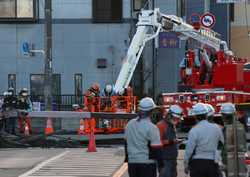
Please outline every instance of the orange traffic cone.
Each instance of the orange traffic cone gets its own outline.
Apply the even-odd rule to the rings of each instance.
[[[89,137],[89,141],[88,148],[87,152],[97,152],[96,148],[95,137],[94,133],[92,130]]]
[[[80,126],[78,130],[78,135],[83,135],[84,133],[84,123],[83,119],[80,119]]]
[[[25,124],[24,127],[24,134],[25,136],[29,136],[30,135],[29,131],[29,127],[27,123],[28,122],[23,123]]]
[[[52,134],[54,131],[52,124],[52,122],[51,118],[48,118],[47,120],[47,124],[45,130],[45,134],[48,135]]]

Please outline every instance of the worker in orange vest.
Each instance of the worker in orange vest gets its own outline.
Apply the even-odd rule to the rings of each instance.
[[[85,107],[84,109],[85,111],[94,112],[99,112],[100,108],[100,98],[99,100],[100,92],[100,85],[98,83],[94,83],[87,91],[85,94],[85,98],[84,103]],[[91,118],[91,120],[85,119],[84,121],[85,133],[90,133],[90,131],[94,131],[96,126],[96,122],[94,118]]]

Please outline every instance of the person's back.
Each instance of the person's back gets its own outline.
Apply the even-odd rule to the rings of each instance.
[[[223,141],[223,137],[221,129],[216,125],[212,123],[210,123],[206,120],[204,120],[200,122],[189,132],[195,136],[196,143],[195,148],[195,152],[193,156],[193,159],[209,159],[214,160],[215,158],[218,145],[219,141]]]
[[[153,163],[154,161],[149,159],[149,145],[151,144],[159,145],[159,141],[153,137],[154,135],[153,131],[158,131],[157,127],[152,123],[151,122],[149,118],[145,118],[140,120],[136,119],[130,120],[127,126],[126,133],[125,137],[126,136],[128,148],[128,158],[129,162],[134,163]],[[155,140],[156,142],[153,141]]]
[[[198,103],[192,107],[192,113],[194,117],[199,123],[194,126],[190,131],[188,136],[188,140],[186,146],[184,160],[185,173],[187,174],[190,170],[190,177],[218,177],[219,175],[218,167],[215,162],[217,159],[218,146],[219,142],[224,143],[224,139],[222,131],[216,124],[210,123],[206,120],[207,118],[208,110],[206,105],[202,103]]]
[[[162,145],[161,144],[159,131],[157,127],[151,121],[152,111],[156,106],[152,98],[146,97],[140,101],[138,106],[139,114],[137,118],[129,121],[125,130],[125,157],[126,155],[125,161],[128,162],[128,172],[130,177],[157,177],[156,168],[156,160],[159,167],[162,168],[163,166],[161,149]]]

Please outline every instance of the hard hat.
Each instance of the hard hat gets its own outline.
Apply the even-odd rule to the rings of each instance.
[[[156,106],[152,98],[148,97],[144,97],[146,98],[141,99],[139,103],[138,109],[141,111],[149,111],[155,108]]]
[[[111,93],[113,89],[112,85],[111,84],[107,84],[105,88],[105,89],[107,93]]]
[[[124,95],[125,91],[125,89],[123,88],[119,90],[118,93],[120,96]]]
[[[79,104],[74,104],[73,103],[72,108],[76,109],[80,107]]]
[[[8,96],[9,94],[10,93],[6,91],[2,94],[5,96]]]
[[[221,108],[220,113],[225,114],[232,114],[236,112],[236,109],[234,104],[230,103],[223,103],[221,106]]]
[[[183,110],[179,105],[171,105],[169,109],[169,113],[173,116],[179,118],[183,117],[182,116]]]
[[[198,103],[194,105],[192,109],[192,115],[201,115],[209,113],[208,112],[207,106],[205,104],[201,103]]]
[[[100,85],[98,83],[94,83],[92,86],[93,89],[99,91],[100,89]]]
[[[213,116],[215,112],[215,111],[214,107],[210,104],[205,104],[208,110],[207,116]]]
[[[22,88],[19,93],[19,95],[26,96],[28,96],[28,89],[26,88]]]

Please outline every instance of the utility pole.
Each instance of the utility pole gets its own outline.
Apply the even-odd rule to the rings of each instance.
[[[50,111],[52,110],[52,0],[45,0],[45,59],[44,78],[44,88],[45,106],[45,110]]]
[[[209,12],[210,10],[210,0],[204,0],[204,12]]]

